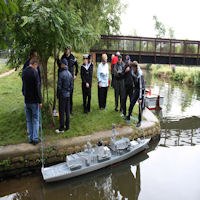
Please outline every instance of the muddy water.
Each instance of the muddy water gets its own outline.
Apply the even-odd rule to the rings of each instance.
[[[152,93],[158,93],[164,96],[164,105],[162,111],[154,112],[159,118],[161,122],[161,138],[151,142],[149,150],[138,155],[114,167],[104,169],[79,177],[73,179],[51,184],[45,184],[42,179],[39,173],[29,176],[16,179],[7,180],[0,182],[0,200],[29,200],[27,199],[36,200],[62,200],[66,199],[81,200],[94,200],[107,199],[112,200],[116,199],[147,200],[200,200],[200,186],[199,182],[200,178],[200,118],[200,89],[191,88],[172,82],[168,82],[152,78],[151,74],[146,74],[147,85],[151,85]]]

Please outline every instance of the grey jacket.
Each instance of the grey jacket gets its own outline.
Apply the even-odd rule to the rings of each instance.
[[[57,88],[57,98],[61,98],[61,97],[63,98],[70,97],[70,93],[73,89],[73,78],[71,74],[68,70],[68,68],[66,65],[61,71],[59,74]]]
[[[125,75],[124,77],[125,73],[125,65],[123,61],[121,64],[118,64],[118,61],[114,66],[113,72],[114,70],[114,76],[116,80],[121,80],[125,78]],[[118,72],[119,69],[120,72]]]

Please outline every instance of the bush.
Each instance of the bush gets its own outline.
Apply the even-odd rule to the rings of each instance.
[[[146,66],[146,70],[150,70],[150,69],[152,65],[153,64],[147,64]]]

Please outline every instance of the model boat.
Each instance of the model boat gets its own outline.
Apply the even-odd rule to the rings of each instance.
[[[122,161],[131,157],[148,148],[148,144],[151,139],[139,139],[131,141],[127,138],[123,138],[119,140],[116,140],[116,130],[113,124],[113,136],[110,141],[110,146],[103,146],[102,142],[98,142],[94,148],[89,141],[85,147],[84,151],[66,156],[66,162],[61,163],[53,166],[47,167],[42,168],[42,172],[43,178],[46,182],[52,182],[67,179],[85,174],[93,171],[98,170]]]

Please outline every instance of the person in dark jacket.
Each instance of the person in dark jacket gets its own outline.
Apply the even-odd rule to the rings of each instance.
[[[132,68],[133,85],[134,85],[133,91],[133,95],[131,101],[129,109],[129,113],[127,117],[124,119],[129,120],[130,120],[130,115],[131,117],[132,111],[134,106],[138,99],[139,105],[139,113],[138,122],[136,126],[136,127],[140,127],[141,126],[142,114],[144,107],[144,103],[145,87],[144,78],[142,74],[142,72],[138,65],[137,61],[134,61],[131,66]]]
[[[113,72],[114,70],[114,81],[115,97],[115,110],[117,113],[118,109],[118,101],[120,95],[120,111],[123,111],[123,107],[124,91],[124,78],[125,66],[123,61],[122,63],[122,56],[120,55],[119,54],[118,59],[117,63],[114,66]]]
[[[68,64],[68,69],[71,74],[73,78],[73,80],[75,80],[77,76],[78,72],[78,64],[77,60],[73,54],[72,55],[70,47],[66,47],[68,48],[65,48],[65,53],[62,55],[61,60],[65,58],[67,60]],[[73,114],[73,91],[72,89],[70,96],[70,113]],[[59,67],[60,65],[60,61],[58,59],[57,63]],[[74,74],[74,66],[76,67],[75,72]]]
[[[37,51],[34,49],[33,48],[30,52],[30,58],[25,62],[23,67],[22,72],[29,66],[30,62],[31,59],[36,58],[37,58]],[[39,77],[40,85],[41,83],[41,75],[39,66],[38,65],[37,70]],[[22,93],[24,96],[24,85],[22,81]]]
[[[126,104],[127,98],[129,95],[130,103],[132,98],[133,92],[133,79],[132,77],[130,65],[131,65],[130,57],[128,56],[126,56],[127,60],[126,58],[125,63],[124,81],[125,87],[124,94],[123,111],[123,115],[126,116]]]
[[[86,113],[90,112],[91,93],[92,81],[93,70],[93,66],[92,65],[88,63],[88,55],[84,55],[83,58],[83,65],[81,67],[81,71],[82,87],[83,101],[84,113]]]
[[[56,133],[64,132],[64,116],[66,113],[66,121],[65,126],[66,124],[66,130],[69,130],[70,126],[70,96],[71,92],[73,89],[73,78],[71,74],[68,70],[68,63],[66,59],[62,59],[61,62],[61,70],[59,74],[57,89],[57,97],[59,100],[59,112],[60,128],[56,130]]]
[[[29,137],[29,143],[35,144],[39,143],[39,111],[42,107],[41,87],[37,70],[38,64],[38,59],[34,58],[30,60],[28,68],[27,66],[22,73],[22,78],[24,86],[25,107],[25,110],[27,125]]]

